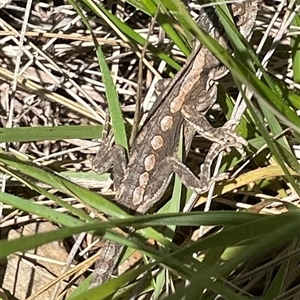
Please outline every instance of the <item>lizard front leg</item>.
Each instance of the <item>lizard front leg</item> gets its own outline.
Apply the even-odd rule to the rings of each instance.
[[[228,121],[224,126],[217,128],[212,127],[206,118],[205,115],[208,110],[216,101],[217,91],[217,87],[215,82],[209,79],[207,85],[205,88],[199,88],[193,92],[196,94],[191,97],[184,103],[182,107],[181,112],[184,118],[197,133],[214,143],[220,144],[222,148],[226,149],[226,143],[228,146],[228,148],[233,147],[239,149],[243,149],[247,144],[246,140],[236,134],[231,128],[236,122],[232,120]]]

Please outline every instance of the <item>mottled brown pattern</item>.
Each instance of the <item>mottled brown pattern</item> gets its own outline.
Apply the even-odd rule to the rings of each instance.
[[[230,147],[241,148],[247,143],[239,137],[226,126],[219,128],[213,128],[205,118],[206,111],[216,102],[217,90],[215,82],[227,73],[226,69],[220,63],[208,50],[197,42],[194,47],[193,53],[189,58],[184,66],[170,82],[160,95],[149,114],[149,118],[141,130],[135,142],[132,147],[127,169],[118,171],[115,167],[114,170],[119,172],[118,179],[122,173],[121,188],[115,199],[129,210],[142,214],[146,213],[154,204],[160,200],[173,173],[177,174],[184,184],[199,194],[207,191],[211,184],[218,180],[225,179],[222,175],[215,178],[210,178],[210,171],[211,163],[220,151]],[[188,151],[194,135],[196,131],[200,134],[214,142],[202,167],[201,178],[196,177],[177,157],[180,129],[184,125],[184,135],[186,151]],[[104,247],[96,267],[91,287],[99,285],[108,280],[115,267],[122,249],[120,245],[107,241]],[[238,22],[237,26],[242,34],[247,38],[250,36],[257,12],[256,1],[247,0],[238,4],[231,4],[231,10],[234,16],[238,16]],[[217,40],[223,47],[228,48],[226,39],[213,8],[209,7],[201,10],[200,15],[199,26]],[[105,161],[108,170],[114,161],[120,164],[118,160]],[[155,142],[155,137],[160,137],[159,143]],[[99,161],[97,155],[95,161],[96,165]],[[103,152],[102,148],[99,152]]]

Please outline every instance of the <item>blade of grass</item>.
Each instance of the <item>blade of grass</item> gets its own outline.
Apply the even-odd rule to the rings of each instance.
[[[300,67],[299,69],[300,63],[300,35],[295,32],[295,34],[291,36],[291,40],[290,38],[292,50],[293,72],[294,82],[296,83],[300,83]],[[300,17],[299,13],[297,14],[295,14],[295,16],[291,24],[295,26],[295,30],[300,27]],[[299,2],[298,4],[298,12],[299,10]],[[293,29],[290,30],[293,32]]]
[[[36,204],[27,199],[23,199],[19,197],[11,195],[7,193],[0,192],[0,196],[1,202],[10,205],[23,211],[37,215],[55,223],[58,224],[71,227],[83,225],[84,222],[75,218],[71,216],[66,213],[63,213],[56,211],[52,208],[47,207],[42,205]],[[88,219],[88,216],[85,218]],[[89,221],[93,221],[92,219]]]
[[[274,216],[267,216],[264,218],[260,218],[228,229],[200,241],[196,242],[192,245],[176,251],[172,254],[176,257],[184,257],[197,252],[204,250],[222,246],[227,246],[244,241],[250,241],[246,244],[250,247],[251,240],[256,239],[266,245],[268,243],[268,239],[272,240],[276,235],[281,236],[288,235],[283,239],[277,241],[278,245],[284,244],[289,240],[293,240],[294,238],[299,236],[299,232],[295,228],[299,227],[300,211],[299,209],[296,211],[289,212]],[[295,230],[291,234],[287,234],[287,231],[293,229]],[[248,254],[243,258],[248,257],[250,258],[250,254]],[[238,254],[242,256],[242,253]],[[209,211],[207,214],[210,215]]]
[[[128,145],[126,135],[125,127],[122,114],[117,92],[107,64],[103,53],[95,35],[94,34],[92,29],[86,17],[77,4],[75,0],[69,0],[69,1],[80,16],[83,22],[90,32],[94,42],[96,48],[96,52],[100,68],[102,75],[106,95],[111,117],[113,130],[116,143],[121,146],[128,151]]]
[[[90,125],[88,126],[82,125],[78,126],[57,126],[49,127],[51,126],[29,127],[1,128],[0,129],[0,143],[5,142],[27,142],[38,141],[51,140],[72,139],[77,138],[90,139],[100,137],[103,127],[102,125]]]
[[[146,42],[144,38],[142,37],[131,28],[107,10],[101,5],[96,6],[93,2],[85,0],[81,0],[81,2],[90,8],[100,19],[103,13],[108,19],[112,21],[117,28],[122,31],[123,34],[131,41],[133,41],[143,47],[144,46]],[[180,65],[162,51],[155,47],[150,44],[149,44],[147,48],[150,52],[156,55],[161,59],[163,60],[172,67],[177,70],[181,69],[180,68]]]
[[[174,23],[174,20],[169,17],[171,16],[168,15],[166,10],[162,7],[158,8],[158,6],[156,2],[149,0],[141,0],[141,1],[147,9],[149,13],[152,17],[156,14],[157,9],[160,9],[162,12],[158,14],[156,19],[158,24],[161,26],[164,31],[172,40],[183,53],[187,56],[190,54],[190,50],[188,46],[187,48],[187,43],[183,39],[178,29],[171,25],[172,24]]]

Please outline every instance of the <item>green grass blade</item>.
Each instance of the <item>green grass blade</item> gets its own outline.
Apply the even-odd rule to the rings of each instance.
[[[86,125],[78,126],[57,126],[49,127],[51,126],[29,127],[0,128],[0,143],[5,142],[28,142],[50,140],[73,139],[77,138],[88,139],[98,138],[101,135],[103,127],[102,125],[92,125],[84,126]]]
[[[46,219],[60,225],[72,227],[78,226],[84,224],[84,222],[77,219],[65,213],[58,212],[53,209],[42,205],[36,204],[26,199],[23,199],[19,197],[11,195],[6,193],[0,192],[0,198],[1,202],[12,206],[21,210],[32,214],[37,215]]]
[[[158,14],[156,19],[158,23],[162,28],[164,31],[178,47],[187,57],[190,53],[190,49],[187,46],[187,44],[179,33],[179,29],[175,29],[174,25],[175,21],[167,14],[167,11],[162,8],[159,9],[163,12]],[[151,16],[155,15],[158,8],[157,4],[153,1],[149,0],[141,0],[141,2],[142,2],[149,12]]]
[[[137,33],[131,28],[107,10],[101,5],[96,6],[90,1],[86,1],[82,0],[81,2],[86,5],[99,17],[103,17],[103,14],[124,34],[126,35],[129,40],[134,42],[143,47],[145,45],[146,41],[144,38]],[[150,52],[156,55],[161,59],[163,60],[172,67],[177,70],[181,69],[180,68],[180,65],[162,51],[155,47],[150,44],[147,48]],[[136,46],[133,43],[132,46]]]
[[[106,95],[111,117],[113,130],[116,143],[121,146],[128,151],[128,145],[126,135],[125,127],[122,114],[117,92],[107,64],[103,53],[95,35],[94,34],[92,29],[86,17],[77,4],[74,0],[68,0],[73,6],[76,10],[79,15],[80,15],[83,22],[90,32],[93,38],[94,43],[96,48],[96,52],[100,68],[102,75]]]
[[[296,31],[300,26],[300,22],[299,7],[298,8],[298,14],[295,14],[294,18],[291,24],[295,26],[295,34],[293,35],[291,35],[291,40],[290,38],[292,48],[293,74],[295,83],[300,83],[300,36]],[[292,32],[293,32],[292,28],[291,31]]]

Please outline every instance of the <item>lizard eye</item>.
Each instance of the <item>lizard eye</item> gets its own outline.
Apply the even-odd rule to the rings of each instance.
[[[233,18],[234,21],[237,26],[238,26],[241,21],[241,16],[239,15],[235,15]]]

